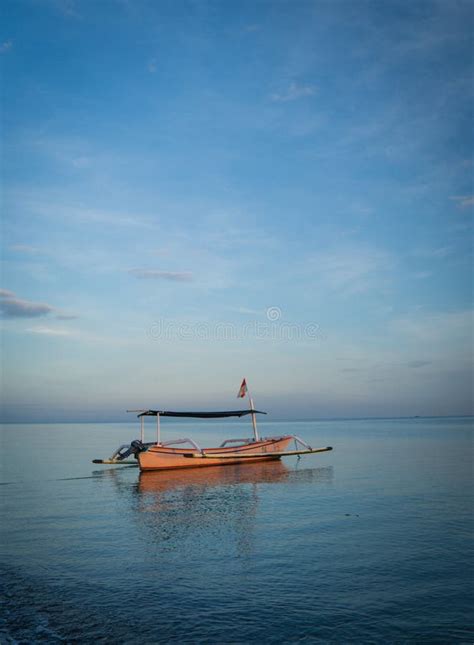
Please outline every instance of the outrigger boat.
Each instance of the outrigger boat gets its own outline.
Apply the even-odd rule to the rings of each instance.
[[[203,467],[278,460],[285,456],[296,456],[331,451],[333,447],[313,448],[296,435],[288,435],[265,437],[259,437],[255,415],[267,413],[255,410],[250,396],[250,409],[212,412],[182,412],[155,410],[129,410],[129,412],[138,412],[141,426],[140,440],[135,440],[128,444],[123,444],[107,459],[94,459],[93,464],[138,464],[141,471],[162,470]],[[218,448],[202,448],[191,438],[176,439],[163,442],[161,438],[161,426],[160,421],[162,417],[210,419],[251,416],[254,436],[252,438],[225,439]],[[144,439],[144,417],[156,417],[156,425],[157,437],[156,442],[146,443]],[[240,392],[247,392],[244,378]],[[287,449],[293,441],[295,450]],[[183,444],[190,444],[187,448],[177,447]]]

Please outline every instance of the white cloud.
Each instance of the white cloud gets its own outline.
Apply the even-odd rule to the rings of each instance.
[[[412,255],[423,258],[436,259],[442,259],[447,257],[452,254],[453,248],[450,246],[445,246],[441,247],[427,248],[415,249],[412,253]]]
[[[430,271],[421,271],[414,274],[414,278],[419,280],[424,279],[426,279],[432,276],[432,272]]]
[[[438,343],[445,346],[462,343],[468,351],[467,344],[471,345],[474,319],[474,314],[472,310],[449,312],[427,312],[420,310],[406,316],[393,320],[390,324],[391,329],[395,332],[402,335],[408,340],[416,342]]]
[[[82,17],[80,13],[78,12],[75,0],[54,0],[54,4],[59,11],[65,16],[78,19]]]
[[[193,278],[191,272],[177,272],[148,269],[136,269],[129,269],[129,273],[140,279],[154,279],[178,282],[190,282]]]
[[[310,263],[315,283],[332,290],[352,294],[365,292],[379,286],[382,281],[386,281],[386,274],[393,268],[394,260],[390,254],[382,250],[374,248],[347,247],[347,246],[317,253],[311,257]]]
[[[4,41],[0,46],[0,53],[5,53],[9,51],[12,48],[13,44],[11,40],[7,40],[9,41]]]
[[[10,247],[11,250],[16,252],[28,254],[34,254],[41,253],[40,249],[36,247],[28,245],[21,244],[17,244]]]
[[[12,291],[5,289],[0,289],[0,298],[8,298],[15,297],[15,295]]]
[[[20,193],[11,192],[11,199],[20,207],[42,218],[62,221],[71,221],[83,223],[88,226],[93,224],[98,226],[105,225],[115,226],[153,228],[153,223],[152,217],[139,214],[115,210],[105,210],[87,207],[79,203],[74,203],[65,196],[60,199],[55,195],[44,195],[33,192],[29,194],[24,191]]]
[[[16,145],[20,145],[32,150],[34,154],[40,153],[45,155],[49,159],[63,167],[71,167],[78,170],[90,170],[96,172],[105,166],[114,162],[110,155],[106,155],[103,150],[99,150],[96,145],[85,139],[73,136],[65,136],[61,137],[49,135],[42,130],[38,131],[34,130],[24,130]]]
[[[271,95],[271,100],[277,102],[285,102],[294,101],[303,98],[307,97],[312,96],[316,93],[316,87],[311,85],[299,85],[293,82],[289,86],[287,89],[280,93],[275,93]]]
[[[230,311],[245,315],[257,316],[261,316],[264,312],[263,308],[262,310],[261,310],[244,307],[238,307],[236,308],[231,308]]]
[[[45,327],[37,327],[35,328],[30,328],[26,330],[29,333],[52,336],[60,336],[62,337],[71,336],[74,334],[70,330],[58,329],[51,328]]]
[[[78,156],[80,157],[73,158],[72,157],[71,162],[74,167],[79,169],[84,168],[88,168],[91,164],[91,160],[89,157],[85,156]]]
[[[163,247],[162,248],[154,249],[149,252],[153,255],[160,256],[167,256],[171,253],[169,248]]]
[[[462,196],[453,196],[449,198],[457,203],[458,207],[463,209],[468,208],[474,206],[474,195],[466,195]]]
[[[243,32],[246,33],[250,33],[255,32],[260,30],[260,25],[258,24],[248,24],[243,28]]]

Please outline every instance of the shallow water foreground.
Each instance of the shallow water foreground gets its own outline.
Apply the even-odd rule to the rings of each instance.
[[[90,464],[92,458],[108,456],[117,445],[138,435],[135,424],[8,425],[2,428],[3,456],[2,479],[3,510],[1,567],[3,594],[0,628],[0,641],[26,643],[163,643],[472,642],[473,572],[470,541],[472,534],[472,419],[434,419],[261,423],[262,435],[296,433],[316,447],[333,445],[334,452],[278,462],[140,475],[135,467],[101,467]],[[240,422],[167,424],[167,437],[191,436],[205,445],[217,445],[228,436],[246,436],[249,424]]]

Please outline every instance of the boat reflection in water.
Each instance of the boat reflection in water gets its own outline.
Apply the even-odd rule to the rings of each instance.
[[[138,520],[153,534],[151,540],[161,550],[172,551],[199,547],[218,551],[229,548],[233,542],[239,555],[252,550],[259,499],[259,493],[272,484],[289,485],[306,483],[310,484],[331,483],[333,476],[333,467],[304,469],[290,468],[278,460],[264,463],[253,463],[183,471],[151,472],[141,472],[137,485],[134,508]]]

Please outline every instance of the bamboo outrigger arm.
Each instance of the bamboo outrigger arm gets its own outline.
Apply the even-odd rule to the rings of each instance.
[[[274,451],[270,451],[266,453],[255,453],[243,454],[242,452],[234,453],[219,453],[213,454],[202,452],[204,453],[187,453],[182,455],[183,457],[203,459],[242,459],[249,458],[247,459],[264,458],[272,458],[286,456],[309,454],[318,453],[332,450],[332,447],[326,447],[317,449],[286,451],[280,452]]]
[[[138,467],[138,461],[134,460],[133,461],[129,460],[124,460],[112,459],[108,458],[110,459],[94,459],[93,458],[92,463],[98,464],[111,465],[127,465],[134,466]]]

